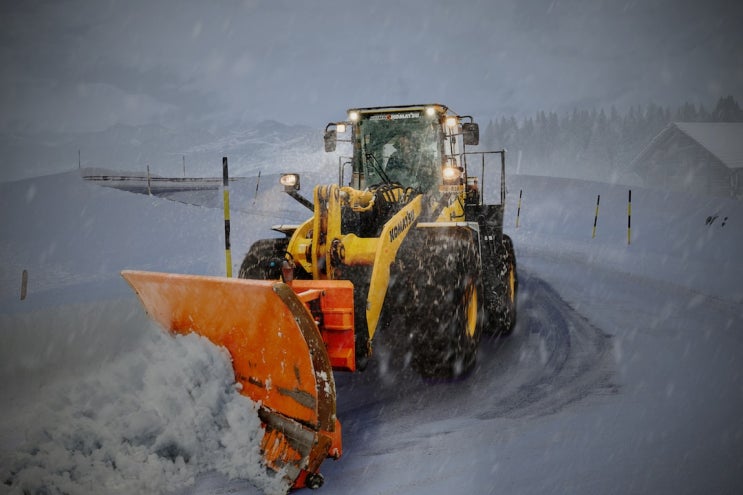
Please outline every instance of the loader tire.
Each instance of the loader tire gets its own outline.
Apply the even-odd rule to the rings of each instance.
[[[259,240],[252,244],[242,263],[239,271],[238,278],[249,279],[270,280],[281,278],[281,262],[284,258],[289,240],[288,238],[273,238]]]
[[[351,281],[354,286],[354,309],[355,352],[356,366],[357,370],[364,371],[368,365],[372,352],[372,344],[370,338],[365,309],[367,305],[367,299],[369,288],[369,280],[371,276],[371,271],[368,267],[360,266],[344,266],[343,271],[345,279]]]
[[[494,303],[489,310],[489,321],[491,328],[495,328],[495,334],[508,335],[512,332],[515,325],[517,313],[517,304],[518,282],[515,253],[512,240],[507,235],[503,235],[502,244],[498,246],[495,270],[496,278]]]
[[[480,261],[476,242],[469,233],[446,233],[426,234],[418,248],[419,270],[411,303],[411,309],[407,315],[407,327],[409,332],[413,367],[423,376],[429,378],[447,378],[459,376],[470,371],[475,364],[483,323],[483,296],[480,272]]]

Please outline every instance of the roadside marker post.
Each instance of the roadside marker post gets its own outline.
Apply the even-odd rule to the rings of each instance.
[[[223,190],[224,212],[225,249],[226,265],[226,277],[231,278],[232,276],[232,265],[230,239],[230,217],[229,194],[229,184],[228,161],[228,157],[223,157],[222,165],[223,171]]]
[[[259,170],[257,179],[256,184],[254,199],[253,198],[252,206],[255,206],[259,189],[261,177],[261,171]]]
[[[519,193],[519,198],[517,208],[517,212],[515,228],[518,228],[519,226],[520,213],[522,200],[522,196],[523,190],[521,189]]]
[[[20,299],[21,301],[25,300],[27,295],[28,277],[28,272],[25,268],[22,273],[22,279],[21,288]]]
[[[600,193],[597,197],[597,198],[594,221],[593,225],[592,238],[595,238],[596,234],[597,223],[597,219],[599,211],[600,197]]]
[[[628,196],[628,212],[627,235],[627,244],[630,245],[631,243],[631,225],[632,203],[632,192],[630,188]]]

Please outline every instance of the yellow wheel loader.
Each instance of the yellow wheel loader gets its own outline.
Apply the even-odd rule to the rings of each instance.
[[[281,175],[284,190],[313,212],[310,217],[299,225],[275,227],[284,237],[259,240],[247,251],[237,279],[129,271],[121,272],[139,296],[148,313],[164,327],[178,333],[197,332],[229,350],[241,392],[260,403],[259,415],[265,431],[262,446],[265,463],[295,487],[319,488],[323,481],[318,469],[325,458],[341,456],[341,429],[335,414],[334,370],[361,371],[371,357],[375,335],[382,333],[423,377],[453,377],[467,373],[474,366],[481,333],[511,333],[516,317],[517,274],[513,243],[502,231],[505,196],[505,151],[471,152],[465,148],[479,143],[479,128],[471,117],[458,115],[440,104],[350,109],[345,120],[325,126],[325,151],[334,152],[339,141],[351,149],[351,173],[346,184],[346,163],[340,160],[338,184],[315,186],[311,200],[300,194],[300,177],[296,174]],[[500,158],[500,203],[485,205],[480,185],[485,173],[486,156]]]

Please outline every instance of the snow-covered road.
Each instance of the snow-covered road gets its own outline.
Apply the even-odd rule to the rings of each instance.
[[[507,485],[501,473],[514,459],[512,448],[518,430],[528,431],[530,423],[557,412],[586,397],[610,394],[615,390],[611,380],[613,364],[610,338],[570,308],[548,284],[522,269],[519,323],[513,334],[507,337],[484,339],[477,366],[470,376],[456,381],[436,382],[422,380],[409,370],[398,374],[377,362],[368,374],[338,377],[339,415],[343,420],[347,458],[327,467],[328,493],[348,493],[356,486],[359,493],[485,493]]]

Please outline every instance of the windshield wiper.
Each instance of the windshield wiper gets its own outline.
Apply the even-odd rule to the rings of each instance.
[[[372,152],[367,152],[365,155],[367,161],[371,164],[375,171],[382,179],[384,183],[388,184],[392,184],[392,182],[387,175]]]

